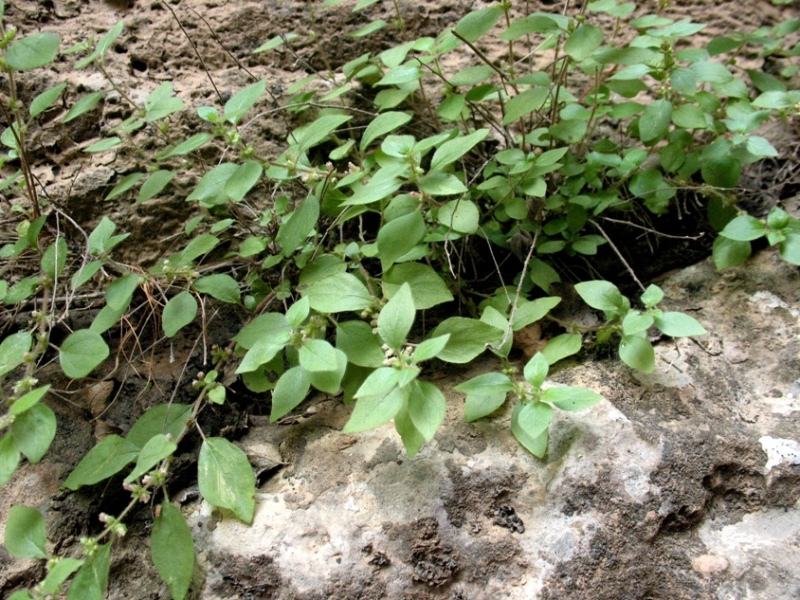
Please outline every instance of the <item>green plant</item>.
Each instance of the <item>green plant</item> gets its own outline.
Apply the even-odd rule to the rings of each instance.
[[[151,542],[154,564],[175,598],[186,597],[195,563],[190,531],[164,486],[183,437],[196,432],[202,440],[198,463],[199,491],[208,502],[250,523],[254,509],[255,478],[241,449],[197,424],[203,409],[230,401],[227,388],[235,375],[255,394],[271,393],[271,422],[290,414],[313,388],[355,404],[345,431],[358,432],[392,420],[410,457],[432,438],[445,413],[445,395],[421,375],[425,360],[467,364],[488,349],[503,360],[502,372],[488,373],[461,384],[467,421],[489,416],[515,396],[510,429],[534,456],[545,456],[553,408],[582,411],[601,399],[589,389],[547,385],[548,372],[562,359],[618,340],[621,360],[635,369],[653,371],[656,356],[648,334],[654,328],[669,336],[701,335],[706,330],[689,316],[656,308],[664,294],[654,285],[645,288],[604,226],[611,222],[658,233],[642,225],[647,214],[663,214],[689,200],[706,202],[710,221],[721,231],[713,252],[718,268],[739,264],[750,254],[749,242],[765,235],[788,261],[798,264],[798,221],[776,207],[765,222],[737,213],[733,201],[743,165],[778,154],[757,130],[768,118],[796,122],[800,92],[789,89],[790,65],[775,77],[735,65],[744,47],[778,58],[800,54],[787,40],[800,29],[798,19],[750,33],[731,33],[697,49],[683,44],[705,26],[667,17],[664,2],[657,13],[631,18],[635,5],[614,0],[585,1],[573,14],[520,14],[509,1],[474,11],[435,38],[411,39],[398,3],[393,24],[374,20],[350,34],[361,38],[394,27],[403,41],[376,55],[365,54],[328,73],[315,72],[288,88],[290,99],[251,118],[282,116],[293,128],[280,155],[267,157],[245,119],[262,106],[267,81],[256,81],[217,105],[188,109],[169,83],[161,83],[139,106],[105,68],[108,50],[125,31],[122,21],[103,36],[63,52],[83,54],[74,68],[95,68],[105,76],[108,87],[57,107],[68,86],[61,82],[26,103],[17,97],[17,74],[49,64],[58,55],[59,39],[45,32],[21,36],[3,23],[0,53],[10,92],[1,105],[7,126],[0,139],[8,150],[1,164],[20,167],[1,183],[18,218],[14,240],[0,248],[4,260],[0,302],[32,317],[22,329],[5,323],[0,352],[0,377],[9,376],[6,414],[0,420],[0,484],[9,481],[22,457],[40,461],[55,435],[55,416],[41,401],[52,388],[36,378],[52,349],[66,378],[81,379],[103,367],[105,358],[142,350],[139,332],[150,331],[161,347],[199,327],[204,349],[211,308],[235,307],[244,317],[239,333],[211,351],[194,383],[194,403],[158,405],[141,415],[126,436],[108,435],[85,456],[63,484],[70,491],[119,477],[132,498],[120,515],[103,515],[103,531],[82,541],[80,559],[48,556],[43,517],[35,510],[17,506],[8,517],[5,546],[17,558],[48,558],[48,576],[36,588],[14,594],[15,599],[58,594],[72,575],[68,598],[103,597],[113,536],[125,535],[124,519],[137,505],[158,500]],[[122,263],[115,254],[127,236],[105,215],[89,233],[37,189],[29,143],[44,114],[61,124],[83,117],[113,91],[127,104],[128,116],[105,138],[85,148],[91,154],[127,147],[139,157],[137,170],[124,174],[104,199],[145,203],[171,192],[176,175],[199,167],[192,162],[199,150],[218,159],[186,197],[198,214],[185,225],[182,250],[164,256],[147,270]],[[555,292],[565,264],[578,264],[588,277],[574,286],[579,296],[606,319],[589,327],[551,315],[562,299]],[[640,310],[611,282],[596,279],[591,261],[606,247],[641,289]],[[554,334],[524,367],[522,382],[510,361],[513,334],[541,322]],[[93,299],[90,289],[103,298],[89,327],[69,330],[70,303]],[[175,123],[178,113],[197,114],[205,129],[184,137]],[[269,40],[254,52],[294,51],[290,34]],[[470,66],[448,73],[444,58],[456,51],[475,59]],[[158,140],[159,149],[144,153],[136,142],[145,130]],[[350,105],[356,94],[371,103],[371,112]],[[53,330],[67,334],[58,348],[50,341]],[[459,314],[442,318],[457,302]],[[516,256],[516,268],[499,267]],[[359,12],[375,2],[358,2]]]

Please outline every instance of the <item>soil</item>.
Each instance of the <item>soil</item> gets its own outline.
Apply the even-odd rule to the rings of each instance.
[[[280,490],[280,506],[298,515],[309,514],[327,492],[355,485],[354,473],[366,472],[378,505],[403,505],[403,517],[362,523],[362,530],[379,531],[360,551],[349,576],[332,573],[323,584],[303,588],[274,548],[246,556],[213,542],[228,522],[219,515],[204,515],[193,480],[199,439],[188,437],[179,449],[169,490],[190,516],[200,558],[193,595],[211,598],[460,598],[516,597],[529,579],[542,579],[534,598],[712,598],[735,598],[743,573],[711,584],[686,562],[705,548],[699,534],[704,524],[732,525],[761,510],[794,510],[800,490],[800,471],[795,467],[764,473],[762,448],[727,419],[755,419],[731,380],[707,378],[699,395],[690,388],[639,382],[639,396],[626,393],[630,372],[604,362],[606,370],[599,384],[614,407],[632,421],[641,440],[663,444],[662,457],[646,478],[659,497],[648,491],[641,501],[623,500],[612,485],[617,467],[605,465],[590,479],[558,471],[561,459],[580,443],[606,444],[578,425],[556,431],[547,463],[533,467],[516,453],[508,465],[475,473],[460,458],[484,456],[494,448],[497,423],[463,424],[454,408],[437,440],[435,460],[411,463],[392,437],[382,438],[369,456],[345,452],[365,440],[339,434],[350,410],[323,396],[310,398],[302,415],[291,426],[267,426],[268,400],[232,383],[226,407],[204,413],[201,424],[205,433],[242,441],[256,469],[260,494]],[[364,41],[343,34],[376,18],[392,19],[392,3],[381,3],[362,13],[350,13],[351,3],[328,8],[293,0],[179,0],[144,2],[84,0],[8,0],[5,18],[26,33],[40,29],[60,34],[63,49],[106,31],[122,18],[126,27],[106,62],[110,76],[140,101],[161,82],[171,81],[187,105],[214,105],[258,79],[267,77],[269,94],[276,103],[286,99],[286,89],[313,70],[335,69],[367,51],[377,52],[392,46],[391,27]],[[0,499],[0,519],[14,503],[37,507],[45,513],[53,552],[70,555],[81,536],[100,531],[99,512],[116,513],[126,500],[117,481],[70,494],[58,487],[96,440],[112,432],[125,433],[144,411],[167,400],[191,402],[191,380],[209,365],[207,348],[236,334],[245,316],[232,310],[211,315],[204,329],[188,328],[166,348],[146,350],[155,339],[152,323],[142,322],[136,351],[97,371],[108,374],[79,388],[45,369],[57,391],[47,402],[57,415],[59,433],[43,462],[21,468]],[[34,170],[50,202],[75,223],[56,222],[77,237],[107,215],[132,236],[119,248],[121,261],[146,269],[182,245],[179,233],[195,212],[185,199],[202,171],[191,164],[175,178],[169,194],[135,207],[128,197],[101,201],[121,177],[148,166],[131,150],[90,155],[82,151],[129,114],[122,98],[112,93],[96,109],[66,126],[54,124],[59,111],[48,116],[51,125],[36,132],[32,143],[41,150]],[[690,197],[671,213],[648,222],[648,227],[675,237],[631,236],[630,230],[610,224],[607,230],[641,279],[647,281],[707,257],[711,238],[704,214]],[[740,193],[745,207],[759,217],[777,203],[797,211],[800,151],[797,133],[774,124],[765,131],[782,155],[746,170]],[[152,525],[152,507],[142,506],[129,517],[129,535],[114,545],[109,598],[169,598],[150,561],[147,536]],[[706,23],[705,38],[776,23],[799,10],[760,0],[750,2],[687,0],[672,5],[670,15]],[[589,536],[578,560],[541,562],[559,547],[531,549],[531,536],[540,535],[535,506],[546,498],[551,480],[559,482],[553,502],[565,524],[599,513],[613,516]],[[435,36],[474,7],[469,1],[401,1],[407,29],[417,36]],[[72,60],[63,60],[20,81],[23,102],[63,80],[74,97],[103,88],[105,81],[88,71],[71,71]],[[15,561],[0,546],[0,595],[37,583],[45,571],[40,561]],[[261,155],[276,156],[296,121],[270,116],[253,122],[248,130]],[[594,261],[561,265],[578,276],[590,272],[630,285],[627,272],[607,247]],[[676,301],[684,311],[706,302],[718,277],[707,265],[679,290],[692,290]],[[743,356],[747,334],[762,326],[745,301],[737,314],[726,315],[743,332],[738,347],[728,340],[723,357],[732,363]],[[297,44],[292,51],[250,54],[272,36],[314,30],[320,44]],[[430,506],[418,505],[412,480],[425,477],[446,483]],[[800,366],[796,358],[772,369],[777,392],[796,384]],[[177,134],[190,135],[204,126],[198,118],[186,114],[175,125]],[[797,307],[797,270],[788,268],[783,297]],[[89,302],[72,316],[75,327],[92,319],[95,310]],[[708,410],[702,394],[733,398],[734,402]],[[738,57],[757,69],[774,68],[753,54]],[[462,370],[436,381],[449,387],[467,378]],[[140,141],[147,151],[164,145],[154,133]],[[778,423],[773,434],[796,438],[795,427]],[[211,166],[220,156],[210,149],[197,161]],[[542,0],[529,6],[553,11],[556,3]],[[13,221],[4,202],[1,229]],[[478,372],[496,367],[489,361],[473,367]],[[24,315],[3,315],[2,327]],[[114,352],[126,347],[122,340],[114,340]],[[698,349],[692,368],[704,355]],[[305,539],[315,540],[311,525]],[[490,55],[503,49],[484,47]]]

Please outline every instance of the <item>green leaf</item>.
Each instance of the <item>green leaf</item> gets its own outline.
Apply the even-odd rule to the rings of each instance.
[[[504,11],[498,6],[490,6],[479,10],[471,12],[459,20],[455,28],[455,32],[469,42],[474,42],[491,29],[502,15]]]
[[[107,306],[117,310],[124,310],[129,306],[133,294],[140,284],[139,275],[133,273],[129,273],[111,282],[106,289],[105,297]]]
[[[465,415],[466,422],[472,422],[489,415],[497,410],[505,403],[507,394],[506,391],[485,396],[471,394],[467,395],[464,409]]]
[[[87,453],[68,477],[64,483],[65,487],[74,491],[85,485],[91,485],[104,480],[119,472],[137,457],[140,451],[140,447],[117,435],[113,434],[106,437]]]
[[[107,92],[103,90],[91,93],[83,97],[73,104],[65,116],[61,118],[62,123],[67,123],[75,119],[96,107],[103,98]]]
[[[652,308],[659,303],[663,299],[664,295],[663,291],[657,286],[653,284],[650,284],[642,295],[641,300],[647,309]]]
[[[459,200],[449,201],[439,208],[438,217],[438,221],[446,227],[460,233],[467,234],[473,234],[477,232],[480,222],[480,213],[476,204],[470,200]]]
[[[516,406],[512,415],[511,426],[512,432],[518,440],[530,451],[534,454],[534,451],[526,445],[525,441],[534,440],[547,430],[549,424],[553,417],[553,408],[547,403],[538,402],[536,403],[520,403]]]
[[[64,82],[49,89],[36,96],[31,102],[29,109],[31,118],[34,118],[53,106],[68,84]]]
[[[704,181],[710,185],[725,188],[733,188],[738,184],[741,174],[741,162],[732,156],[732,145],[730,141],[723,138],[715,141],[703,149],[700,156],[701,172]]]
[[[132,173],[126,176],[116,184],[104,199],[107,201],[119,196],[133,188],[144,175],[144,173],[135,172],[137,173]]]
[[[107,588],[111,546],[111,542],[100,545],[94,554],[86,560],[74,578],[69,589],[67,600],[103,600]]]
[[[287,370],[278,380],[273,391],[272,402],[272,407],[270,417],[270,422],[274,422],[281,418],[290,412],[303,401],[308,394],[310,387],[309,373],[302,367],[298,366]]]
[[[203,132],[196,134],[174,147],[168,149],[164,152],[158,155],[157,158],[164,159],[176,156],[187,154],[203,146],[213,138],[212,134]],[[230,165],[230,163],[222,163],[225,165]],[[234,168],[237,166],[233,164]]]
[[[542,400],[550,403],[563,410],[570,411],[580,411],[592,406],[603,399],[603,396],[585,388],[581,387],[559,386],[561,387],[552,387],[545,390],[542,396]]]
[[[9,414],[17,416],[23,413],[39,402],[50,389],[52,385],[49,384],[36,388],[14,401],[9,411]]]
[[[113,236],[117,226],[105,215],[90,234],[88,238],[89,251],[93,254],[102,254],[110,250],[119,243],[129,236],[126,234]]]
[[[348,363],[347,355],[341,350],[335,349],[332,362],[328,365],[328,369],[324,371],[309,372],[309,379],[312,386],[317,389],[327,394],[336,395],[340,390],[345,373],[347,369]]]
[[[218,245],[220,241],[216,236],[209,234],[202,234],[193,239],[180,254],[179,264],[184,266],[188,265],[198,258],[208,253]]]
[[[153,198],[162,192],[165,187],[169,184],[176,174],[174,171],[166,170],[158,170],[150,175],[145,182],[141,186],[137,200],[137,204],[144,202]]]
[[[10,433],[0,438],[0,487],[6,484],[12,477],[21,459],[21,455],[13,438]]]
[[[354,433],[380,426],[395,417],[402,408],[407,399],[408,387],[403,388],[393,387],[384,395],[371,395],[363,397],[359,397],[360,392],[367,383],[368,379],[362,386],[356,395],[358,398],[350,419],[343,429],[343,433]],[[383,371],[379,368],[374,374]]]
[[[159,435],[170,436],[173,440],[178,438],[191,416],[192,410],[191,405],[164,403],[156,406],[148,410],[139,417],[128,433],[126,440],[141,449],[153,438]]]
[[[255,488],[255,479],[247,457],[242,450],[224,438],[211,437],[205,439],[201,447],[198,463],[198,484],[203,497],[214,506],[231,510],[239,519],[248,524],[252,522],[255,506],[254,500]]]
[[[582,339],[580,334],[572,333],[565,333],[550,339],[542,350],[542,353],[547,360],[548,364],[551,365],[566,357],[571,356],[579,352],[582,346]]]
[[[432,196],[439,196],[461,194],[468,191],[460,179],[454,175],[447,173],[435,171],[422,178],[418,183],[420,190],[425,193]]]
[[[426,441],[423,435],[416,427],[413,422],[409,413],[407,404],[406,403],[394,417],[394,425],[396,430],[400,435],[408,457],[413,458],[419,451],[422,446]]]
[[[266,79],[263,79],[243,89],[232,96],[225,104],[223,118],[233,124],[237,124],[241,119],[255,104],[265,91],[266,87]]]
[[[259,180],[263,172],[263,167],[258,161],[250,160],[239,166],[225,183],[224,190],[228,197],[236,202],[240,202]]]
[[[268,363],[284,348],[289,344],[292,338],[291,330],[283,331],[273,336],[262,338],[255,342],[246,354],[236,371],[239,374],[255,371],[263,365]]]
[[[350,273],[338,273],[314,283],[307,289],[306,293],[312,308],[317,311],[324,314],[351,311],[359,311],[372,306],[374,301],[366,287],[360,280]]]
[[[153,122],[164,118],[184,108],[184,104],[182,100],[173,95],[174,91],[173,86],[171,82],[164,82],[153,90],[145,101],[145,109],[146,113],[144,118],[146,122]]]
[[[150,544],[152,561],[158,573],[167,585],[174,600],[183,600],[187,594],[190,587],[194,570],[195,558],[194,546],[191,531],[179,509],[169,503],[161,505],[161,510],[153,525]]]
[[[199,278],[193,284],[193,288],[200,293],[207,294],[222,302],[236,304],[240,303],[241,295],[239,286],[235,279],[229,275],[218,273]]]
[[[52,280],[55,280],[62,272],[66,264],[68,252],[66,240],[63,236],[59,236],[56,241],[48,247],[42,257],[41,266],[43,273]]]
[[[463,87],[472,86],[485,80],[491,77],[495,72],[493,68],[487,65],[479,65],[462,69],[450,77],[449,82],[451,86],[458,87]]]
[[[410,284],[416,310],[424,310],[442,303],[453,301],[453,296],[443,279],[428,265],[415,262],[409,262],[395,265],[383,276],[382,284],[383,290],[387,297],[391,298],[404,283]]]
[[[28,70],[44,66],[52,62],[57,55],[60,39],[55,33],[38,33],[24,37],[7,48],[4,58],[7,66],[18,71]]]
[[[56,416],[50,408],[42,404],[33,404],[28,410],[17,416],[11,428],[11,434],[15,441],[19,450],[26,456],[31,463],[38,463],[50,447],[56,432]]]
[[[400,383],[401,377],[400,370],[390,367],[381,367],[376,369],[366,377],[354,395],[354,398],[385,396]]]
[[[61,345],[59,356],[60,363],[63,371],[68,377],[76,379],[86,377],[101,363],[109,356],[110,352],[105,342],[99,334],[90,330],[84,329],[76,331],[68,336]]]
[[[365,26],[354,31],[347,33],[352,37],[358,38],[367,36],[386,27],[387,23],[383,19],[379,19],[373,22],[372,22]]]
[[[523,374],[526,380],[536,389],[540,389],[547,376],[549,369],[549,365],[547,359],[541,352],[537,352],[527,363],[524,368]]]
[[[456,391],[469,395],[489,397],[498,394],[504,395],[513,390],[514,386],[510,378],[505,374],[494,372],[481,374],[452,388]]]
[[[83,560],[68,558],[60,558],[57,562],[49,563],[49,567],[47,576],[41,584],[41,591],[45,596],[58,594],[62,586],[70,576],[84,564]]]
[[[655,355],[653,347],[647,339],[638,335],[628,335],[621,338],[619,349],[619,354],[621,359],[629,366],[642,372],[649,373],[653,371],[655,366]]]
[[[445,397],[437,387],[428,382],[414,381],[409,387],[407,409],[411,420],[415,427],[422,435],[425,441],[431,441],[438,427],[445,417],[446,407]]]
[[[504,335],[503,331],[486,323],[473,319],[461,317],[451,317],[442,322],[433,332],[430,337],[434,337],[451,334],[446,346],[439,354],[438,358],[445,361],[455,363],[465,363],[472,360],[483,352],[489,345],[500,341]]]
[[[791,233],[786,236],[785,240],[780,243],[779,247],[779,251],[782,258],[791,264],[800,265],[800,234],[796,233]]]
[[[413,116],[404,112],[387,112],[379,115],[371,121],[365,130],[360,143],[360,148],[362,152],[375,140],[395,130],[409,122]]]
[[[349,362],[362,367],[376,368],[382,366],[385,357],[378,337],[373,333],[370,325],[362,321],[353,320],[337,324],[336,344],[337,348],[345,353]]]
[[[333,346],[325,340],[319,339],[310,339],[305,342],[298,352],[298,356],[300,364],[305,370],[310,372],[327,371],[331,370],[336,364],[336,352]]]
[[[513,318],[512,326],[514,331],[518,331],[531,324],[544,318],[551,309],[558,305],[561,301],[561,297],[544,297],[532,301],[519,304]]]
[[[582,282],[575,285],[575,289],[584,301],[591,307],[608,313],[617,311],[623,306],[623,297],[618,288],[613,284],[607,281],[601,280]]]
[[[0,344],[0,377],[6,374],[14,369],[24,361],[26,353],[30,352],[33,340],[31,333],[26,331],[22,331],[8,336]]]
[[[184,290],[169,300],[163,309],[162,318],[162,327],[166,336],[171,338],[184,327],[194,321],[197,314],[198,306],[197,302],[193,294]]]
[[[403,345],[411,329],[415,316],[415,308],[410,287],[406,282],[381,310],[377,320],[378,332],[385,343],[395,351],[399,351]]]
[[[234,174],[239,169],[239,165],[232,163],[222,163],[209,171],[202,177],[195,188],[185,200],[188,202],[197,200],[201,206],[208,208],[215,206],[227,204],[229,198],[225,191],[225,187],[228,181]]]
[[[47,557],[46,544],[46,528],[44,519],[38,510],[23,506],[12,506],[8,512],[5,526],[4,541],[5,547],[12,556],[19,559],[26,558],[34,559]]]
[[[157,434],[151,438],[142,448],[139,454],[136,465],[130,474],[125,478],[125,482],[129,483],[144,475],[150,471],[166,458],[174,453],[178,446],[166,436],[162,434]]]
[[[87,153],[97,153],[106,151],[120,145],[122,142],[121,138],[114,136],[113,137],[102,139],[86,147],[83,151]]]
[[[295,132],[291,134],[290,139],[296,146],[291,149],[299,155],[320,143],[342,125],[352,119],[352,116],[337,114],[332,114],[319,117],[313,122],[303,128],[301,133]]]
[[[421,212],[416,211],[394,219],[382,226],[377,236],[378,254],[381,260],[382,269],[386,271],[393,265],[395,261],[405,255],[419,243],[425,234],[426,228]]]
[[[712,254],[715,266],[718,270],[743,264],[750,256],[752,252],[751,243],[744,241],[737,241],[725,237],[719,236],[714,241]]]
[[[646,107],[639,121],[639,137],[644,144],[654,143],[666,137],[673,114],[673,109],[672,104],[667,100],[661,99],[655,101]]]
[[[267,51],[281,46],[286,42],[299,38],[300,36],[294,33],[290,33],[278,36],[275,36],[251,52],[255,54]]]
[[[580,24],[570,35],[563,47],[565,53],[575,61],[580,62],[592,54],[601,45],[604,35],[602,29],[596,26],[587,24]]]
[[[320,214],[319,200],[315,195],[311,194],[302,201],[288,220],[281,227],[275,239],[282,248],[284,256],[289,256],[304,245],[309,235],[313,232]]]
[[[490,129],[480,129],[468,135],[459,137],[446,142],[439,147],[434,154],[431,162],[430,171],[437,171],[461,158],[488,135]]]
[[[731,240],[742,241],[751,241],[763,237],[766,233],[766,225],[760,220],[748,215],[740,215],[730,221],[720,233],[720,235]]]
[[[649,314],[643,314],[636,311],[630,311],[624,318],[622,322],[622,331],[624,335],[632,335],[645,332],[653,325],[654,321],[653,315]]]
[[[684,337],[700,335],[707,333],[700,323],[693,318],[681,312],[667,312],[663,313],[656,313],[654,316],[655,324],[663,333],[672,337]]]
[[[445,335],[426,340],[419,344],[413,353],[412,358],[414,364],[437,357],[446,345],[449,339],[449,335]]]

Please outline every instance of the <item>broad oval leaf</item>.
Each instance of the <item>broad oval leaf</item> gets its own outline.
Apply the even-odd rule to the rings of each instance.
[[[188,592],[192,579],[194,569],[195,557],[193,539],[189,528],[180,510],[168,502],[161,506],[161,510],[153,525],[151,537],[151,556],[156,570],[167,585],[174,600],[183,600]]]
[[[46,557],[46,528],[43,516],[37,509],[22,506],[13,506],[9,509],[5,526],[4,544],[9,553],[17,559],[28,558],[36,559]]]
[[[501,407],[506,402],[507,393],[502,392],[484,396],[472,394],[467,395],[464,410],[466,422],[472,422],[489,415]]]
[[[290,412],[303,401],[308,394],[310,387],[310,382],[309,373],[302,367],[293,367],[284,373],[277,382],[273,391],[272,400],[272,408],[270,416],[270,422],[276,421]]]
[[[16,442],[19,449],[28,459],[32,463],[38,463],[48,450],[56,434],[56,416],[50,408],[42,404],[35,404],[27,410],[16,417],[11,429],[11,434]]]
[[[395,417],[402,408],[406,400],[408,387],[400,388],[396,387],[384,395],[374,395],[358,398],[351,417],[343,430],[344,433],[354,433],[380,426]]]
[[[578,411],[583,410],[592,406],[603,399],[602,395],[582,387],[564,386],[559,387],[552,387],[545,390],[542,396],[543,401],[551,403],[555,406],[563,410],[570,411]]]
[[[404,112],[387,112],[379,115],[374,119],[370,123],[365,130],[360,143],[360,148],[362,152],[376,139],[397,129],[407,123],[412,119],[412,115]]]
[[[436,150],[432,159],[430,170],[435,171],[439,170],[459,159],[468,152],[488,135],[489,130],[484,128],[465,136],[461,136],[446,142]]]
[[[535,456],[541,458],[546,454],[548,437],[547,428],[554,412],[548,403],[539,403],[535,405],[519,403],[514,408],[511,421],[511,431],[520,444]]]
[[[192,410],[191,405],[163,403],[150,409],[140,416],[131,428],[126,437],[127,441],[141,449],[156,435],[169,435],[173,439],[177,439],[191,416]]]
[[[404,283],[398,291],[381,310],[377,320],[378,332],[382,339],[391,348],[397,351],[404,344],[413,324],[416,312],[409,284]]]
[[[346,272],[332,275],[316,282],[309,287],[306,293],[312,308],[321,313],[334,313],[350,311],[360,311],[373,305],[373,299],[365,285],[356,276]]]
[[[96,552],[86,560],[74,578],[69,589],[67,600],[103,600],[107,589],[110,558],[111,542],[99,546]]]
[[[26,36],[9,46],[5,54],[5,61],[8,66],[18,71],[28,70],[44,66],[53,61],[58,52],[60,38],[54,33],[38,33]]]
[[[206,276],[196,280],[193,284],[194,289],[201,293],[207,294],[223,302],[237,304],[241,301],[241,295],[239,285],[234,278],[226,274],[219,273]]]
[[[162,324],[163,330],[167,337],[172,337],[179,331],[194,320],[197,314],[198,305],[194,295],[187,291],[183,291],[178,294],[169,300],[165,306],[162,315]]]
[[[681,312],[664,312],[666,313],[656,314],[654,318],[656,326],[665,334],[674,337],[684,337],[700,335],[707,333],[706,329],[697,321],[693,318]]]
[[[82,486],[95,484],[117,473],[121,470],[138,456],[140,448],[129,441],[117,435],[113,434],[105,438],[87,453],[68,477],[64,483],[65,487],[71,490],[76,490]]]
[[[109,356],[110,352],[108,347],[100,335],[94,331],[84,329],[73,332],[65,339],[61,346],[59,354],[59,360],[63,371],[68,377],[77,379],[85,377]]]
[[[198,463],[198,485],[203,498],[214,506],[231,510],[239,519],[248,524],[252,522],[255,506],[254,498],[255,490],[255,478],[247,457],[242,450],[224,438],[211,437],[205,439],[201,447]]]
[[[422,239],[425,234],[425,223],[422,215],[418,210],[409,214],[396,218],[382,226],[377,236],[378,254],[381,260],[382,269],[386,271],[400,258],[416,246]]]
[[[547,360],[548,364],[552,365],[566,357],[571,356],[579,352],[582,346],[582,338],[580,334],[574,333],[565,333],[557,336],[548,341],[544,348],[542,349],[542,353]]]
[[[175,452],[178,446],[165,435],[161,434],[157,434],[148,441],[141,450],[137,459],[137,463],[129,475],[125,478],[125,482],[131,482],[152,470],[156,465]]]
[[[620,342],[619,351],[620,358],[629,366],[642,372],[649,373],[653,371],[655,366],[655,355],[653,347],[647,339],[638,335],[623,336]]]
[[[448,342],[444,349],[440,352],[438,358],[447,362],[458,363],[466,363],[480,355],[489,345],[500,341],[504,334],[502,330],[483,322],[473,319],[462,317],[451,317],[440,324],[430,336],[435,337],[450,334]]]
[[[411,420],[416,428],[422,435],[425,441],[431,441],[438,427],[445,417],[446,407],[445,397],[439,389],[431,383],[417,381],[409,386],[407,409]]]

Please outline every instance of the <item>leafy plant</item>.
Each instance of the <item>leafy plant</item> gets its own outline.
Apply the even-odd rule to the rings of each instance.
[[[61,41],[49,32],[20,35],[2,20],[0,65],[8,81],[2,165],[20,167],[0,183],[18,215],[14,241],[4,245],[0,302],[31,317],[24,327],[5,323],[0,353],[6,412],[0,419],[0,486],[10,480],[23,456],[31,462],[41,461],[56,433],[55,415],[43,401],[53,384],[38,385],[37,375],[53,349],[65,377],[78,380],[109,369],[107,358],[125,356],[147,330],[159,349],[198,330],[204,346],[213,308],[245,316],[238,333],[204,357],[192,404],[163,403],[140,415],[126,436],[107,435],[84,457],[63,484],[70,491],[111,479],[132,495],[119,515],[101,515],[104,531],[81,541],[81,554],[63,559],[48,554],[44,518],[32,508],[13,507],[6,526],[6,547],[14,557],[49,559],[45,581],[13,598],[42,598],[67,591],[67,598],[102,598],[107,584],[112,537],[125,535],[124,518],[139,505],[156,499],[151,540],[153,564],[176,600],[190,590],[195,558],[190,529],[164,488],[182,439],[196,430],[201,437],[197,476],[204,500],[249,524],[254,514],[255,477],[241,448],[197,424],[203,410],[230,402],[228,388],[237,375],[253,393],[271,393],[271,422],[286,418],[313,389],[354,404],[345,432],[359,432],[392,421],[410,458],[432,439],[445,414],[445,396],[422,375],[426,361],[467,364],[488,350],[501,359],[503,368],[460,384],[468,422],[489,416],[514,397],[511,432],[533,456],[545,457],[554,410],[585,410],[602,398],[589,389],[550,385],[547,374],[562,359],[618,340],[619,357],[633,369],[654,370],[653,335],[692,336],[706,332],[691,316],[658,309],[664,293],[654,285],[644,286],[605,227],[608,222],[661,235],[644,224],[648,214],[665,214],[688,199],[706,202],[709,220],[720,232],[712,252],[719,269],[741,263],[750,255],[750,242],[764,236],[792,264],[800,262],[799,222],[777,206],[764,221],[736,212],[736,190],[744,165],[778,155],[758,129],[769,118],[796,124],[800,93],[790,88],[791,64],[777,76],[737,67],[736,57],[746,49],[779,59],[800,55],[787,39],[800,29],[797,19],[749,33],[732,32],[697,48],[688,43],[705,25],[668,17],[664,2],[656,13],[633,17],[634,3],[597,0],[568,13],[519,14],[510,1],[475,10],[435,37],[412,38],[397,2],[391,24],[379,18],[349,33],[358,38],[393,29],[402,41],[377,54],[365,53],[334,72],[314,72],[289,88],[286,102],[265,108],[266,80],[256,81],[215,106],[187,107],[168,81],[157,86],[138,105],[106,69],[110,49],[125,31],[122,21],[102,36],[61,53],[79,55],[73,67],[97,69],[106,79],[106,88],[67,102],[69,85],[60,82],[27,102],[18,95],[17,78],[56,59]],[[105,214],[89,232],[43,196],[33,175],[30,141],[46,114],[60,127],[97,109],[112,90],[127,104],[127,117],[84,151],[92,154],[136,147],[139,165],[117,181],[104,200],[141,204],[178,191],[172,182],[198,152],[220,157],[185,197],[197,215],[186,223],[179,251],[164,256],[146,270],[120,262],[117,252],[128,236]],[[550,314],[562,301],[557,291],[568,262],[591,274],[573,287],[605,320],[591,327]],[[637,309],[614,283],[596,278],[591,261],[605,250],[642,290]],[[524,366],[520,381],[510,360],[515,332],[545,324],[549,338]],[[279,156],[266,155],[247,123],[279,115],[291,129]],[[77,296],[99,309],[89,327],[71,329],[67,315]],[[267,40],[255,53],[287,51],[305,66],[293,33]],[[176,132],[177,115],[195,113],[206,129],[185,137]],[[451,73],[444,66],[452,53],[473,58],[470,65]],[[158,148],[143,153],[138,143],[146,131]],[[366,111],[350,104],[357,94],[373,108]],[[503,49],[499,57],[485,54],[492,44]],[[357,13],[375,3],[358,2]]]

